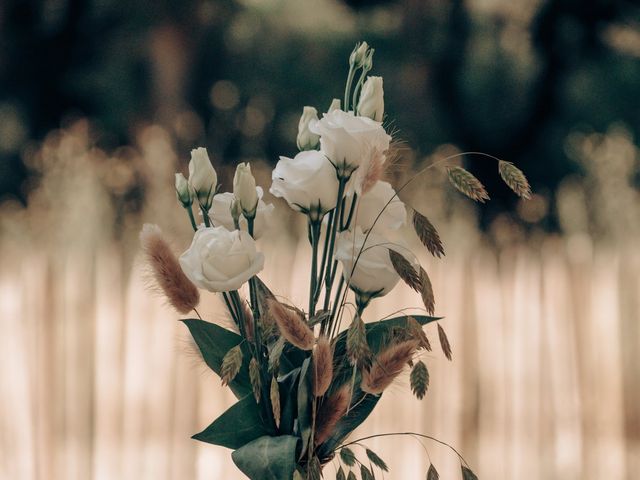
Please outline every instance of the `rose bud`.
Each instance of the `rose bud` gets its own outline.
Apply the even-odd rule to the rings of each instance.
[[[310,131],[309,127],[310,123],[314,123],[318,121],[317,110],[313,107],[305,106],[298,125],[297,145],[300,151],[312,150],[316,148],[319,142],[319,135],[316,134]]]

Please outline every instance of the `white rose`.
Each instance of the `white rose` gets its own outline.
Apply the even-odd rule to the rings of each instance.
[[[384,229],[398,229],[406,224],[406,209],[404,203],[395,195],[395,191],[388,182],[381,181],[377,181],[371,189],[364,194],[358,197],[357,212],[354,212],[353,221],[365,232],[369,230],[373,227],[375,232]],[[352,204],[350,199],[345,203],[348,205]],[[376,222],[376,218],[382,210],[382,213]],[[391,200],[388,206],[383,210],[388,201]],[[353,198],[351,195],[347,198]]]
[[[235,198],[233,193],[227,192],[214,195],[212,206],[209,212],[209,217],[215,226],[223,226],[229,230],[235,230],[235,226],[231,209]],[[267,229],[274,209],[272,204],[266,204],[262,199],[263,195],[263,191],[261,187],[255,187],[258,200],[254,223],[254,238],[260,238]],[[247,231],[247,219],[242,215],[239,219],[239,225],[242,230]]]
[[[201,206],[207,210],[209,208],[217,186],[217,175],[205,148],[201,147],[191,151],[191,159],[189,163],[189,184],[195,193]]]
[[[382,236],[371,232],[365,242],[366,235],[358,227],[354,231],[341,233],[337,238],[335,258],[341,262],[344,277],[350,287],[358,294],[376,297],[385,295],[393,289],[400,279],[393,266],[388,252],[390,248],[406,256],[409,251],[391,242]],[[415,259],[409,260],[415,264]],[[357,264],[353,269],[357,258]]]
[[[309,125],[318,121],[317,111],[314,107],[306,106],[303,109],[303,113],[299,121],[298,127],[297,144],[298,148],[302,151],[315,149],[318,146],[319,136],[310,130]]]
[[[258,198],[255,179],[251,172],[251,168],[249,163],[240,163],[237,166],[233,181],[233,194],[239,202],[245,216],[249,217],[254,216],[258,202]]]
[[[262,270],[264,265],[264,255],[256,250],[256,245],[254,240],[247,232],[238,230],[230,231],[221,226],[217,227],[200,228],[195,234],[190,247],[179,259],[182,269],[187,277],[198,287],[214,292],[224,292],[236,290],[251,278]]]
[[[380,155],[388,149],[391,138],[385,131],[380,123],[366,117],[357,117],[351,112],[345,112],[341,110],[334,110],[324,114],[322,119],[315,123],[310,125],[310,129],[320,136],[320,144],[321,150],[334,165],[342,176],[348,176],[359,167],[365,170],[372,158]]]
[[[294,158],[281,157],[272,173],[272,184],[270,191],[274,196],[284,198],[293,209],[309,214],[316,220],[337,205],[338,181],[335,169],[329,160],[320,152],[312,150],[298,153]]]
[[[372,119],[379,122],[383,121],[384,111],[384,103],[383,78],[378,76],[369,76],[364,84],[358,104],[358,114]]]

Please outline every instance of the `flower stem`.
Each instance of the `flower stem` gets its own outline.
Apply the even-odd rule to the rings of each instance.
[[[344,194],[345,186],[348,179],[343,177],[339,177],[338,198],[333,224],[330,232],[328,232],[331,236],[329,243],[328,262],[325,273],[325,289],[324,310],[328,310],[332,284],[332,268],[330,268],[332,264],[334,250],[338,224],[340,217],[343,203],[342,198]]]
[[[207,210],[201,206],[200,207],[203,217],[206,228],[211,226],[211,224]]]
[[[197,226],[195,218],[193,212],[192,205],[190,205],[184,208],[187,210],[192,227],[193,227],[194,231],[197,231]]]
[[[349,111],[350,93],[355,73],[355,67],[351,63],[350,67],[345,88],[344,99],[344,103],[343,108],[345,112]]]
[[[310,220],[309,225],[312,248],[312,258],[309,299],[309,320],[315,313],[315,306],[316,304],[315,299],[316,285],[318,281],[317,273],[318,261],[317,263],[319,240],[320,242],[320,234],[321,224],[319,220]]]

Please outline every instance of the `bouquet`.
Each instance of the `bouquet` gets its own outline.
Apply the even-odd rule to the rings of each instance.
[[[390,240],[390,233],[407,223],[408,209],[397,195],[424,170],[396,190],[382,178],[392,139],[384,127],[383,78],[370,75],[374,50],[362,42],[351,52],[343,102],[335,100],[320,119],[314,107],[305,107],[298,126],[297,145],[300,151],[292,158],[280,157],[272,173],[271,195],[284,199],[290,208],[306,216],[311,257],[308,304],[301,306],[291,305],[258,278],[266,260],[255,242],[268,227],[273,206],[263,202],[263,191],[256,183],[249,164],[237,165],[232,192],[218,193],[217,175],[204,147],[192,150],[188,178],[176,173],[175,185],[178,200],[185,209],[195,232],[191,246],[177,259],[156,226],[145,225],[140,236],[155,278],[170,303],[183,315],[194,311],[197,317],[183,320],[207,364],[239,400],[193,439],[233,449],[232,460],[252,480],[319,479],[327,462],[338,461],[337,478],[369,480],[388,468],[383,459],[359,441],[347,438],[370,414],[383,394],[406,367],[411,369],[409,386],[419,400],[425,396],[429,383],[429,371],[419,353],[433,349],[423,327],[440,319],[434,316],[434,294],[428,274],[402,240]],[[371,301],[391,293],[400,280],[421,295],[424,315],[399,315],[364,324],[362,316]],[[232,330],[204,320],[196,310],[200,297],[199,288],[220,295],[233,322]],[[445,254],[441,240],[431,221],[417,209],[411,209],[411,223],[423,246],[437,258]],[[489,198],[484,187],[472,174],[458,166],[446,166],[451,184],[470,198],[482,202]],[[500,176],[521,197],[531,194],[526,178],[513,164],[496,159]],[[451,360],[451,348],[443,328],[437,323],[438,338],[444,355]],[[477,478],[460,455],[463,479]],[[440,478],[433,464],[426,475],[429,480]]]

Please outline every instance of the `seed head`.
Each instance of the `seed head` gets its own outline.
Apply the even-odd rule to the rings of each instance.
[[[333,353],[330,340],[325,336],[321,336],[318,340],[313,352],[313,392],[316,397],[319,397],[325,394],[329,387],[333,376]]]
[[[531,189],[528,180],[522,171],[516,167],[513,163],[501,160],[499,160],[498,167],[499,173],[504,182],[520,197],[526,199],[531,199]]]
[[[267,299],[269,314],[275,321],[278,326],[283,337],[293,345],[303,350],[312,350],[315,339],[313,332],[306,323],[303,317],[296,311],[287,308],[275,299]]]
[[[483,203],[487,200],[489,200],[489,196],[485,188],[479,180],[469,172],[462,168],[457,166],[448,167],[448,177],[453,186],[465,195],[473,200]]]
[[[333,432],[337,423],[345,414],[349,406],[351,390],[349,385],[345,385],[329,397],[324,399],[317,414],[316,428],[314,440],[316,446],[325,442]]]
[[[411,388],[416,397],[421,400],[425,395],[427,391],[429,384],[429,373],[427,368],[423,361],[418,361],[413,367],[410,376],[410,380]]]
[[[221,377],[223,385],[227,385],[233,380],[240,370],[243,362],[243,354],[240,345],[236,345],[227,352],[223,358],[221,368]]]
[[[409,340],[404,342],[391,345],[383,351],[376,357],[370,370],[362,372],[362,376],[361,389],[365,392],[373,394],[380,394],[389,386],[402,371],[404,367],[411,359],[419,344],[417,340]]]
[[[421,281],[418,273],[410,262],[401,254],[392,249],[388,249],[391,262],[395,271],[408,286],[418,292],[421,292]]]
[[[436,229],[427,217],[414,210],[413,215],[413,223],[414,229],[419,238],[422,243],[433,256],[439,258],[445,255],[442,242]]]
[[[452,352],[450,344],[447,336],[444,330],[438,322],[438,331],[441,348],[446,358],[450,361],[452,360]]]

